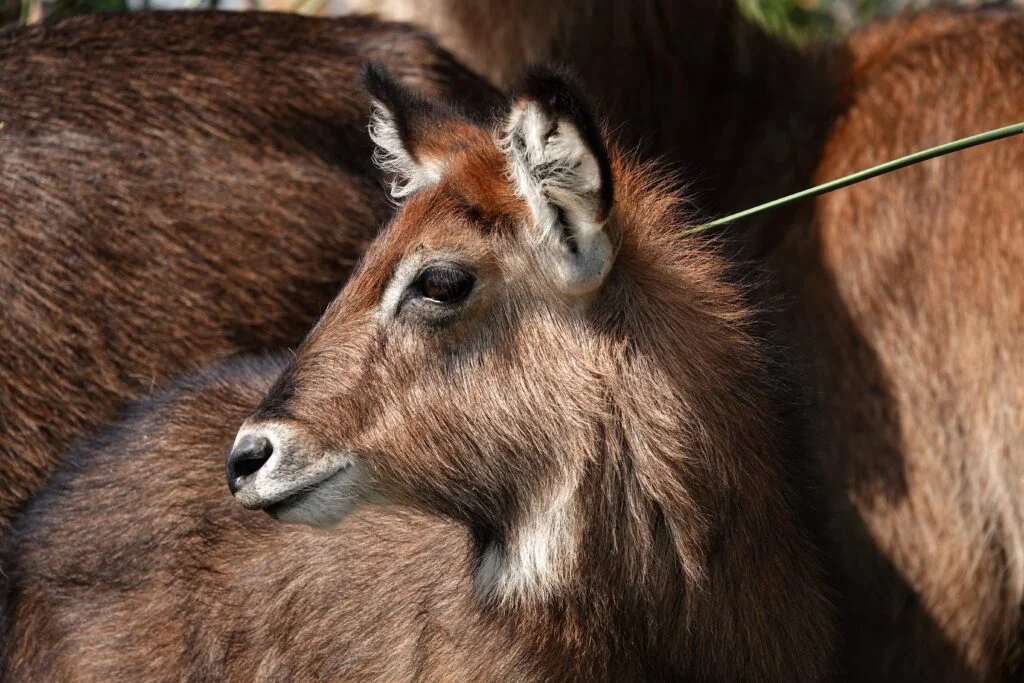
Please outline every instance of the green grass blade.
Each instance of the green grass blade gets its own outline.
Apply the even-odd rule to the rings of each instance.
[[[686,235],[695,234],[799,201],[821,195],[836,190],[918,163],[975,146],[1024,133],[1024,122],[1022,122],[944,144],[911,154],[855,173],[718,219],[684,231]]]

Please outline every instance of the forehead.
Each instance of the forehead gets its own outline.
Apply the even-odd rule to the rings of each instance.
[[[362,268],[350,285],[353,304],[370,308],[380,299],[398,268],[406,261],[438,255],[460,256],[479,261],[487,258],[492,238],[497,235],[508,235],[529,215],[524,201],[515,194],[509,181],[506,159],[488,132],[468,124],[460,127],[459,135],[450,137],[444,154],[443,173],[439,182],[409,197],[399,209],[393,221],[380,235],[368,251]]]

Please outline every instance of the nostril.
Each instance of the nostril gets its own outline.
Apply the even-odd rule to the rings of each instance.
[[[235,465],[235,469],[234,469],[236,476],[243,477],[249,476],[259,470],[268,458],[258,457],[240,459]]]
[[[234,494],[247,477],[255,473],[269,460],[273,453],[273,446],[269,439],[261,436],[247,435],[237,443],[227,457],[227,477],[230,491]]]

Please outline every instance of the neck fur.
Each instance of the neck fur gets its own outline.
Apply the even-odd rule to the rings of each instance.
[[[651,182],[650,170],[615,161],[620,206],[612,220],[619,220],[624,242],[601,302],[585,322],[615,340],[594,363],[602,368],[606,406],[589,417],[596,437],[589,452],[555,456],[559,462],[580,463],[557,483],[542,491],[505,531],[484,542],[475,588],[484,601],[530,610],[552,605],[617,621],[626,615],[678,610],[659,622],[672,631],[684,615],[687,595],[704,590],[709,573],[707,552],[718,542],[713,522],[729,504],[737,483],[731,479],[737,461],[755,469],[771,467],[775,436],[764,360],[747,328],[751,317],[737,288],[727,283],[725,265],[700,242],[678,236],[686,225],[684,204],[669,188]]]
[[[637,676],[628,666],[653,666],[651,677],[682,671],[724,680],[757,678],[813,680],[827,668],[831,654],[832,622],[817,556],[787,477],[792,463],[782,413],[787,402],[766,342],[762,342],[742,288],[731,282],[730,270],[704,239],[683,237],[687,206],[649,170],[612,155],[617,207],[611,215],[623,239],[609,278],[579,323],[588,339],[578,360],[593,379],[574,388],[591,395],[573,408],[572,446],[550,443],[551,461],[562,464],[557,485],[537,491],[481,549],[476,588],[487,604],[515,615],[506,622],[544,642],[556,659],[586,663],[594,677]]]

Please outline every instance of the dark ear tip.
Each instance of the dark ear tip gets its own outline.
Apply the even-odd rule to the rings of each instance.
[[[526,98],[534,100],[556,114],[578,113],[584,111],[593,116],[593,106],[590,98],[586,93],[579,78],[567,67],[554,64],[543,64],[530,67],[512,93],[513,99]]]
[[[382,64],[370,61],[363,65],[359,78],[360,85],[372,98],[386,103],[393,101],[395,95],[400,89],[400,85],[388,69]]]

